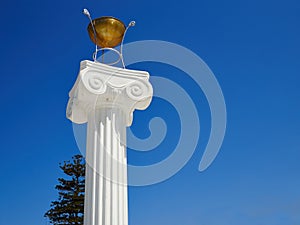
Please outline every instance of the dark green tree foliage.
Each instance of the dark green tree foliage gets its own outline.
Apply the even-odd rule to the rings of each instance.
[[[60,167],[67,176],[65,176],[69,179],[61,178],[58,179],[59,183],[55,188],[58,190],[59,197],[57,201],[51,202],[51,208],[46,212],[44,216],[48,218],[50,222],[55,225],[83,225],[84,202],[85,180],[85,163],[83,157],[80,155],[76,155],[72,157],[72,161],[66,161],[62,164],[60,164]]]

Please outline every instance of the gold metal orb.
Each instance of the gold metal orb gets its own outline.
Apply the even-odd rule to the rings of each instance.
[[[107,16],[106,17],[102,17],[92,20],[96,33],[96,39],[95,41],[95,36],[93,28],[91,23],[89,23],[88,28],[87,28],[89,36],[93,43],[102,48],[103,48],[107,47],[112,48],[120,44],[122,41],[126,28],[126,27],[123,22],[116,18]]]

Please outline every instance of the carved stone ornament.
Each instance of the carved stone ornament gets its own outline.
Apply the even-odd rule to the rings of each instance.
[[[142,110],[147,108],[152,99],[153,91],[152,87],[149,81],[149,73],[145,71],[132,70],[115,67],[100,63],[85,60],[80,63],[80,69],[78,77],[74,85],[69,94],[69,100],[66,113],[68,119],[75,123],[80,124],[88,122],[88,114],[94,110],[104,108],[115,108],[120,109],[124,112],[126,119],[126,125],[130,126],[132,122],[132,115],[134,110],[138,109]]]

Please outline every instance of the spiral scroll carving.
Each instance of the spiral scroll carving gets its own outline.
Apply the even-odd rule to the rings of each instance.
[[[106,85],[104,81],[98,76],[93,72],[89,72],[85,74],[84,78],[85,82],[90,90],[97,93],[97,94],[101,94],[105,92],[106,88]]]
[[[135,81],[131,83],[126,87],[126,92],[128,96],[132,99],[137,100],[141,99],[149,95],[149,89],[147,85],[140,81]]]
[[[103,80],[101,80],[97,78],[90,78],[88,81],[91,88],[96,89],[94,90],[98,90],[104,87],[102,86],[104,85],[102,81]]]

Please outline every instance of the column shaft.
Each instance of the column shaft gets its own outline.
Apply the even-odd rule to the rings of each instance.
[[[126,137],[126,130],[125,117],[121,109],[101,108],[90,113],[88,119],[87,145],[86,152],[86,172],[84,221],[84,225],[128,225],[127,174]]]

